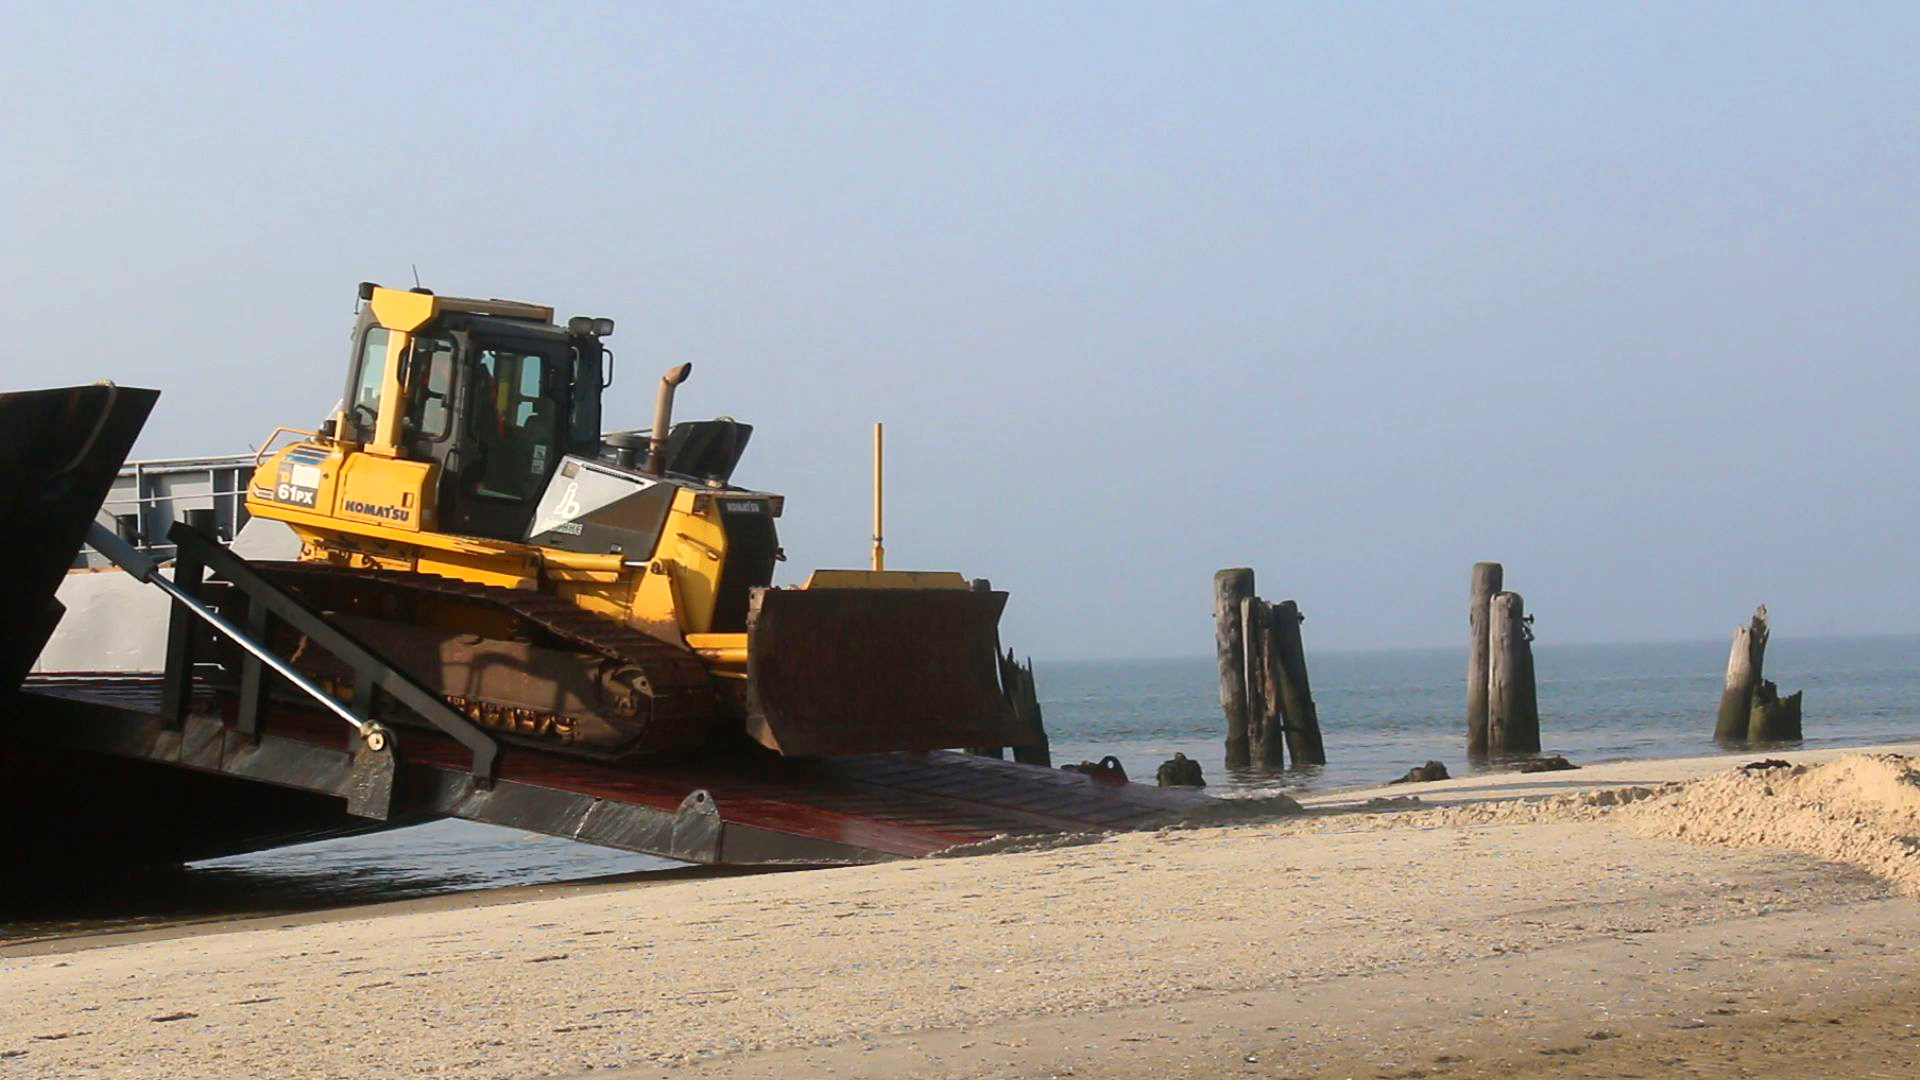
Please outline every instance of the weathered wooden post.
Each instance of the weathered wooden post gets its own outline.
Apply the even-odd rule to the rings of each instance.
[[[1770,638],[1770,625],[1765,605],[1759,605],[1748,625],[1735,630],[1715,731],[1715,739],[1723,743],[1797,741],[1802,739],[1802,691],[1780,698],[1776,685],[1764,677],[1765,650]]]
[[[1283,723],[1276,687],[1269,679],[1269,657],[1273,655],[1271,628],[1273,606],[1257,597],[1243,600],[1241,619],[1244,641],[1244,664],[1248,718],[1247,723],[1250,764],[1265,767],[1280,767],[1284,765]]]
[[[1494,596],[1489,606],[1488,647],[1487,745],[1491,753],[1539,752],[1540,746],[1538,706],[1531,643],[1532,636],[1525,617],[1522,597],[1518,593],[1502,592]]]
[[[1278,672],[1277,682],[1280,716],[1289,750],[1295,765],[1308,764],[1325,765],[1326,758],[1306,665],[1301,630],[1302,616],[1295,601],[1288,600],[1273,606],[1270,618],[1269,637]]]
[[[1245,767],[1250,763],[1245,665],[1245,635],[1241,620],[1243,602],[1254,594],[1254,572],[1249,568],[1230,568],[1217,571],[1214,580],[1214,608],[1217,660],[1221,702],[1227,725],[1225,763],[1228,768]]]
[[[1479,562],[1474,565],[1471,575],[1469,616],[1470,630],[1467,678],[1467,708],[1468,754],[1483,755],[1488,752],[1489,623],[1489,607],[1493,596],[1501,591],[1503,568],[1498,562]]]
[[[1749,624],[1735,630],[1715,727],[1716,741],[1740,741],[1748,738],[1755,692],[1761,682],[1766,644],[1770,633],[1766,609],[1764,604],[1758,606]]]
[[[1281,662],[1281,637],[1276,628],[1284,605],[1265,604],[1263,647],[1259,655],[1268,739],[1263,760],[1256,755],[1256,760],[1270,767],[1282,767],[1290,755],[1295,765],[1301,764],[1295,735],[1288,719],[1287,704],[1283,697],[1286,679]]]

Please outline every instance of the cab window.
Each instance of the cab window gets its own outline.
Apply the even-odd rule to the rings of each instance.
[[[450,430],[452,410],[450,406],[454,364],[455,345],[450,339],[419,337],[414,339],[407,371],[409,378],[407,428],[414,437],[426,441],[437,441],[446,437]]]
[[[537,495],[558,456],[556,442],[559,407],[545,356],[500,348],[482,348],[474,368],[473,409],[473,434],[479,445],[481,466],[477,480],[477,494],[525,501]]]
[[[355,387],[347,404],[348,422],[359,440],[363,442],[371,438],[380,407],[389,337],[389,331],[380,327],[372,327],[367,332],[363,340]]]
[[[602,374],[600,358],[576,348],[572,361],[572,392],[569,441],[571,450],[591,454],[596,452],[600,439],[600,395]]]

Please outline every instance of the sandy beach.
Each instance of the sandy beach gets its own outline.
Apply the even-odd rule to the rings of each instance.
[[[339,1076],[711,1075],[716,1076],[1305,1076],[1803,1074],[1903,1075],[1914,1052],[1915,963],[1920,962],[1920,789],[1907,746],[1780,755],[1797,766],[1741,772],[1732,757],[1613,764],[1570,772],[1472,778],[1319,796],[1304,813],[1269,821],[1129,835],[1049,850],[825,871],[551,888],[0,949],[9,1010],[0,1025],[0,1071],[8,1075]]]

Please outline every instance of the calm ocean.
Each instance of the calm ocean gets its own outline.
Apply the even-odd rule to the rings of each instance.
[[[1057,764],[1116,754],[1133,777],[1151,782],[1157,765],[1178,750],[1199,761],[1216,791],[1317,790],[1384,782],[1429,759],[1441,760],[1455,776],[1470,771],[1464,752],[1464,653],[1462,649],[1312,653],[1308,662],[1329,762],[1326,767],[1229,776],[1222,766],[1223,725],[1211,658],[1110,662],[1036,662],[1036,676]],[[135,909],[69,913],[73,926],[164,921],[210,910],[283,910],[512,884],[527,884],[665,868],[667,861],[466,822],[444,822],[378,835],[330,841],[198,864],[184,872],[173,897],[147,895]],[[1579,763],[1719,753],[1710,737],[1728,649],[1726,641],[1637,645],[1539,646],[1536,657],[1544,748]],[[1772,641],[1765,668],[1784,693],[1804,689],[1806,747],[1858,745],[1920,738],[1920,637]],[[0,924],[0,935],[60,931],[52,923]]]
[[[1321,790],[1384,782],[1430,759],[1443,761],[1455,776],[1471,769],[1464,752],[1464,648],[1310,654],[1309,671],[1328,758],[1326,767],[1229,776],[1222,765],[1224,727],[1212,658],[1117,662],[1036,662],[1036,677],[1057,763],[1117,755],[1134,778],[1152,780],[1156,766],[1177,751],[1202,762],[1209,782],[1237,788]],[[1631,645],[1537,645],[1536,660],[1543,749],[1582,764],[1613,760],[1720,753],[1711,736],[1729,648],[1727,641]],[[1805,690],[1805,747],[1855,745],[1920,738],[1920,636],[1799,640],[1776,638],[1768,645],[1765,670],[1783,693]]]

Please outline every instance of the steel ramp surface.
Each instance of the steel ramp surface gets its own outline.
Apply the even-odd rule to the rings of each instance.
[[[1179,822],[1212,802],[1200,793],[1101,781],[1083,775],[946,751],[814,759],[715,757],[613,766],[512,747],[503,752],[494,784],[475,783],[464,748],[434,731],[400,729],[393,804],[408,817],[459,817],[695,862],[746,865],[833,865],[925,856],[1000,840],[1156,827]],[[228,697],[202,694],[180,729],[169,729],[159,717],[161,690],[157,677],[33,677],[23,686],[8,737],[252,779],[347,797],[355,778],[346,725],[316,710],[277,703],[261,736],[252,740],[229,728],[236,708]]]

